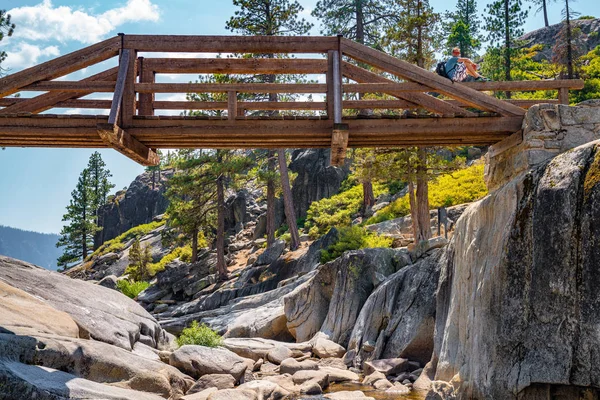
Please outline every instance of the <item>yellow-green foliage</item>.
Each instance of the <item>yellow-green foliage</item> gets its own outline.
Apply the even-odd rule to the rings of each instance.
[[[191,246],[186,246],[184,247],[178,247],[176,248],[157,262],[149,265],[150,274],[153,276],[160,272],[164,270],[168,264],[172,262],[178,258],[183,262],[191,262],[192,251]]]
[[[89,258],[93,256],[102,256],[102,255],[123,250],[125,243],[131,239],[138,238],[138,239],[144,236],[153,230],[165,224],[165,221],[157,221],[146,224],[144,224],[134,227],[113,239],[107,241],[95,251]]]
[[[197,321],[193,321],[190,327],[183,329],[181,335],[177,339],[178,346],[189,345],[197,345],[209,347],[217,347],[221,345],[223,341],[222,337],[217,333],[204,324],[200,325]]]
[[[144,290],[149,287],[149,283],[142,281],[138,282],[134,281],[130,281],[126,279],[124,279],[117,282],[117,286],[118,290],[122,292],[125,295],[131,298],[135,298]]]
[[[363,192],[362,185],[356,185],[350,189],[329,198],[325,198],[311,204],[307,212],[307,216],[305,225],[311,237],[315,238],[328,232],[331,227],[337,228],[350,225],[352,220],[352,216],[359,212],[363,201]],[[374,195],[378,196],[384,191],[384,187],[379,184],[373,184]]]
[[[454,172],[450,174],[440,176],[437,180],[429,183],[429,198],[430,208],[446,207],[450,206],[474,201],[483,197],[487,194],[487,188],[483,179],[484,167],[483,163],[479,163]],[[376,215],[366,221],[367,225],[405,216],[410,213],[410,208],[408,194],[380,210]]]
[[[393,239],[388,237],[380,236],[361,227],[357,226],[347,226],[349,227],[344,227],[339,230],[339,237],[338,241],[326,249],[321,251],[321,262],[324,263],[333,260],[341,255],[346,251],[364,248],[387,247],[391,247]]]

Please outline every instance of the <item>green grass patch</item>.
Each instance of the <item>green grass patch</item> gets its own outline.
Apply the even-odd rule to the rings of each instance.
[[[87,259],[90,259],[94,256],[101,256],[113,252],[123,251],[125,243],[131,239],[138,238],[138,239],[146,235],[150,232],[166,223],[166,221],[162,221],[156,221],[146,224],[144,224],[134,227],[113,239],[107,241],[92,253]]]
[[[483,163],[478,163],[466,168],[441,176],[436,180],[429,183],[428,197],[429,197],[430,208],[446,207],[471,202],[479,199],[487,195],[488,191],[483,178],[484,174],[484,167]],[[410,208],[408,195],[396,200],[379,211],[364,223],[367,225],[382,222],[388,220],[405,216],[410,213]]]
[[[142,281],[136,282],[138,281],[131,281],[124,279],[117,282],[117,286],[118,290],[122,292],[125,295],[133,299],[137,297],[140,293],[149,287],[149,283]]]
[[[200,325],[197,321],[193,321],[190,327],[183,329],[181,335],[177,339],[178,346],[189,345],[197,345],[209,347],[217,347],[221,345],[223,341],[222,337],[217,333],[204,324]]]
[[[334,260],[345,252],[351,250],[355,250],[365,248],[390,248],[394,239],[388,237],[380,236],[373,232],[371,232],[360,226],[350,226],[339,229],[339,237],[337,242],[327,248],[328,249],[321,250],[321,262],[324,263]]]
[[[331,227],[337,228],[350,225],[352,221],[352,217],[359,212],[363,201],[363,190],[362,185],[358,184],[345,191],[328,198],[322,199],[311,204],[307,212],[307,216],[305,226],[310,236],[314,239],[328,232]],[[377,197],[385,191],[385,186],[378,184],[373,184],[374,195]]]

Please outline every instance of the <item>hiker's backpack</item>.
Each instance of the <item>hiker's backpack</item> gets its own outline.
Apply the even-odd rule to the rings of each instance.
[[[450,79],[446,71],[446,61],[441,61],[439,62],[438,62],[436,67],[435,72],[439,75],[445,78]]]

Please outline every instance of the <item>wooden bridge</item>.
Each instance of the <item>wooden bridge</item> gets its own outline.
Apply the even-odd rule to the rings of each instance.
[[[340,37],[157,36],[121,35],[0,79],[0,147],[64,147],[95,148],[112,147],[145,166],[158,164],[157,148],[332,148],[332,165],[343,161],[347,147],[382,147],[495,144],[520,130],[526,108],[539,102],[568,103],[568,90],[583,88],[582,80],[571,80],[454,83],[447,79],[381,52]],[[215,74],[251,75],[306,74],[319,77],[315,83],[159,83],[160,74]],[[558,99],[538,101],[522,100],[502,101],[481,91],[550,90],[558,90]],[[158,101],[156,93],[222,93],[224,101]],[[427,117],[407,118],[405,114],[344,116],[343,110],[404,109],[428,109]],[[118,66],[77,81],[60,80],[67,75],[118,56]],[[235,56],[212,58],[161,58],[139,57],[141,53],[201,53],[254,54],[252,58]],[[304,95],[304,101],[239,101],[239,96],[258,93],[267,94],[280,93]],[[365,94],[376,93],[389,95],[383,100],[343,101],[344,93]],[[222,110],[215,116],[185,116],[183,110]],[[76,114],[79,109],[110,109],[109,115]],[[180,116],[154,115],[156,110],[180,110]],[[28,98],[10,95],[27,91],[44,93]],[[89,95],[110,92],[112,100],[100,100]],[[67,114],[52,114],[45,112],[54,108],[68,108]],[[308,94],[322,95],[323,101],[305,101]],[[280,57],[283,55],[312,55],[304,58]],[[389,78],[373,71],[388,73]]]

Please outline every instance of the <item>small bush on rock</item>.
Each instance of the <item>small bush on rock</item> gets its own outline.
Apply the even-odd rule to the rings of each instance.
[[[223,340],[221,336],[204,324],[200,325],[197,321],[193,321],[190,327],[183,329],[181,335],[177,339],[178,346],[189,345],[197,345],[209,347],[217,347],[221,345]]]
[[[339,230],[339,238],[337,242],[326,249],[321,251],[321,262],[324,263],[331,261],[342,255],[345,251],[354,250],[365,248],[379,248],[383,247],[390,248],[394,239],[378,235],[363,228],[358,226],[352,226],[350,227],[344,227]]]
[[[119,291],[120,291],[125,295],[133,299],[137,297],[140,293],[149,287],[149,283],[142,281],[132,281],[125,279],[117,281],[117,287]]]

